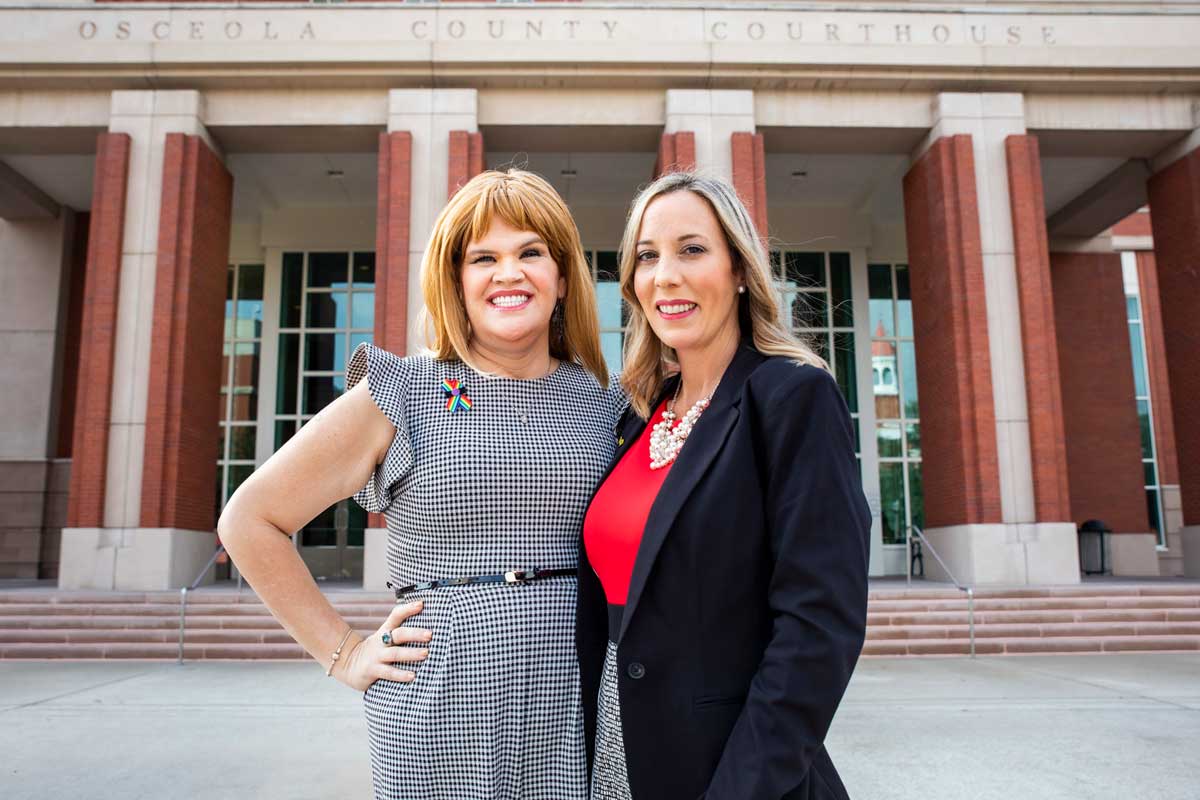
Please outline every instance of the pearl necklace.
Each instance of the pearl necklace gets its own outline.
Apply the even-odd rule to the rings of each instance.
[[[712,394],[701,399],[689,409],[677,426],[671,427],[676,418],[674,409],[682,384],[682,379],[660,422],[656,423],[652,428],[649,447],[651,470],[657,470],[673,462],[677,456],[700,416],[710,403]]]

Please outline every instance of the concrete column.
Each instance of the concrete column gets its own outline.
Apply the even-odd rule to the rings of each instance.
[[[696,168],[714,173],[732,182],[734,176],[733,153],[731,135],[737,132],[755,133],[754,92],[747,90],[673,90],[666,92],[666,118],[665,133],[690,132],[694,135],[694,159]]]
[[[932,415],[948,413],[961,422],[974,415],[974,422],[961,431],[976,443],[963,457],[980,460],[976,467],[964,462],[968,504],[940,518],[930,514],[929,500],[937,491],[926,478],[928,536],[959,579],[976,583],[1076,583],[1079,579],[1075,528],[1064,521],[1039,521],[1036,510],[1011,195],[1005,142],[1008,136],[1025,134],[1023,99],[1019,94],[942,93],[935,98],[931,133],[914,154],[914,169],[904,181],[914,288],[914,313],[919,315],[919,285],[932,281],[931,290],[943,285],[944,277],[928,273],[938,262],[959,267],[967,298],[949,292],[947,302],[972,304],[966,313],[985,316],[982,337],[973,320],[964,320],[961,340],[948,355],[961,360],[942,368],[933,336],[917,342],[918,370],[923,396],[930,397],[927,377],[944,368],[964,370],[973,375],[955,409],[929,409],[922,417],[926,442],[938,426]],[[927,445],[923,461],[929,471],[940,457]],[[981,270],[977,295],[973,281],[973,263]],[[947,309],[925,308],[925,316],[948,313]],[[953,192],[945,197],[924,196],[929,190]],[[939,179],[916,180],[922,170]],[[940,165],[921,163],[932,156]],[[928,268],[918,257],[932,258]],[[918,253],[923,238],[927,253]],[[951,453],[957,447],[947,440]]]
[[[17,218],[8,214],[16,210],[9,206],[0,220],[0,325],[0,578],[39,578],[45,529],[48,525],[48,498],[54,477],[58,430],[65,306],[75,217],[69,209],[55,209],[56,213]]]
[[[477,122],[477,91],[473,89],[404,89],[389,91],[388,132],[381,137],[380,152],[379,212],[377,238],[376,339],[379,345],[401,354],[413,354],[426,345],[421,312],[424,305],[420,283],[420,268],[434,222],[450,196],[466,180],[483,169],[483,145]],[[384,589],[388,578],[386,560],[387,532],[383,516],[370,513],[364,537],[363,586],[369,589]],[[401,294],[407,295],[406,308],[399,304]]]
[[[1148,183],[1162,321],[1165,332],[1165,354],[1173,408],[1176,450],[1178,457],[1183,527],[1181,531],[1185,575],[1200,578],[1200,417],[1195,412],[1195,398],[1200,395],[1200,373],[1195,369],[1200,360],[1200,274],[1196,266],[1200,263],[1200,132],[1199,128],[1179,147],[1155,161],[1156,171]]]
[[[167,134],[180,133],[198,137],[216,154],[220,152],[203,127],[203,97],[196,91],[114,91],[112,97],[109,132],[128,136],[130,141],[112,368],[111,408],[105,471],[106,481],[101,525],[64,528],[59,583],[62,588],[149,590],[176,588],[192,580],[215,548],[215,532],[142,526],[142,493],[155,314],[155,293],[160,247],[160,213]],[[113,231],[97,230],[92,236],[113,237]]]
[[[446,203],[450,177],[450,132],[455,131],[477,132],[477,91],[473,89],[400,89],[389,91],[388,133],[406,131],[412,135],[409,276],[408,333],[406,339],[407,353],[415,353],[427,343],[419,317],[423,302],[420,289],[419,270],[434,221]]]

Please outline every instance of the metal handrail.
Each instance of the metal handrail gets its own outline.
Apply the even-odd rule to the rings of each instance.
[[[177,663],[182,664],[184,660],[184,643],[188,593],[195,590],[199,585],[208,571],[212,568],[219,557],[226,552],[223,544],[219,546],[191,583],[181,589],[179,622],[178,651]],[[239,572],[239,591],[240,589],[241,577]]]
[[[936,560],[958,589],[966,594],[968,606],[969,642],[969,651],[971,659],[976,657],[974,610],[974,591],[972,587],[966,586],[959,581],[940,556],[935,548],[924,535],[919,526],[911,525],[906,529],[906,551],[905,555],[907,584],[911,587],[912,577],[912,561],[911,538],[908,534],[914,534],[933,555]]]

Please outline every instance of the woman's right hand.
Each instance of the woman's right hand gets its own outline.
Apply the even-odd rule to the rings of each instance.
[[[409,683],[415,679],[415,672],[396,665],[418,663],[428,656],[428,648],[408,646],[414,644],[424,645],[431,640],[431,631],[414,627],[402,627],[402,622],[422,611],[423,603],[420,600],[395,606],[382,626],[373,634],[364,639],[360,639],[341,661],[339,668],[333,671],[334,676],[347,685],[363,693],[377,680],[382,679]],[[392,645],[383,644],[383,633],[391,632]]]

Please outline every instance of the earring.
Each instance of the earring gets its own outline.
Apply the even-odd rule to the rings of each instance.
[[[738,287],[738,294],[744,294],[746,290],[745,286],[743,285]]]
[[[557,336],[561,337],[565,336],[565,325],[563,304],[560,299],[556,304],[553,310],[551,318],[551,324],[552,330]]]

